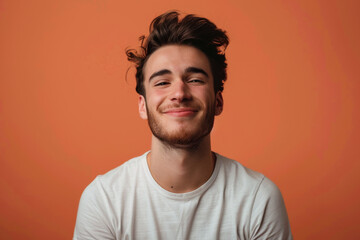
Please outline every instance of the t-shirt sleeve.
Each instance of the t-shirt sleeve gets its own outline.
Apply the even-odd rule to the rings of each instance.
[[[115,239],[114,234],[112,230],[111,224],[108,217],[109,207],[106,203],[106,194],[102,188],[97,177],[84,191],[81,197],[79,205],[78,210],[73,239],[75,240],[102,239]]]
[[[264,177],[256,193],[253,208],[251,213],[250,228],[250,239],[255,240],[261,239],[292,240],[293,238],[291,232],[289,221],[283,198],[280,191],[276,185],[268,179],[269,178]]]

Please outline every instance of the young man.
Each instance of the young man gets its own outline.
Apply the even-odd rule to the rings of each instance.
[[[140,116],[148,121],[152,134],[151,150],[143,155],[128,161],[121,166],[95,179],[85,190],[81,198],[74,235],[74,239],[242,239],[292,239],[287,214],[281,194],[276,186],[268,179],[261,174],[246,168],[239,163],[224,157],[211,151],[210,136],[215,116],[221,114],[223,107],[222,89],[226,76],[226,61],[224,52],[228,44],[227,34],[205,18],[188,15],[180,20],[178,12],[169,12],[158,17],[152,22],[149,35],[141,47],[142,51],[127,50],[128,59],[135,63],[137,68],[136,77]]]

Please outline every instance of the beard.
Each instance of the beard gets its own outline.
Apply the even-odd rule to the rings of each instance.
[[[146,108],[148,119],[148,124],[150,128],[153,135],[161,141],[167,145],[175,147],[192,147],[196,146],[200,143],[203,138],[210,134],[213,127],[215,114],[215,104],[212,104],[205,114],[201,119],[193,123],[198,125],[196,126],[187,127],[185,126],[181,126],[174,130],[167,129],[166,125],[161,123],[158,118],[153,112],[149,110],[148,105]],[[181,107],[187,107],[186,105]],[[180,107],[179,105],[175,107]],[[190,119],[186,121],[191,121]]]

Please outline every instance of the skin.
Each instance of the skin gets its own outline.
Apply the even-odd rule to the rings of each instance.
[[[180,193],[193,191],[206,182],[212,174],[215,164],[215,156],[211,151],[210,134],[215,116],[221,114],[223,107],[223,99],[220,91],[215,94],[213,78],[209,61],[205,54],[193,47],[182,45],[168,45],[160,48],[151,55],[144,67],[144,84],[146,96],[139,96],[139,114],[143,119],[147,119],[153,134],[150,152],[147,159],[151,174],[161,187],[171,192]]]

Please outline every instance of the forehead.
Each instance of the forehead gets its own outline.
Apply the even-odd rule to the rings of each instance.
[[[150,56],[146,63],[144,67],[144,80],[148,80],[152,73],[165,69],[170,70],[171,73],[176,74],[180,74],[184,72],[186,68],[193,67],[200,68],[204,70],[209,76],[212,76],[211,72],[211,68],[209,60],[203,52],[196,48],[191,46],[183,45],[168,45],[159,48]]]

